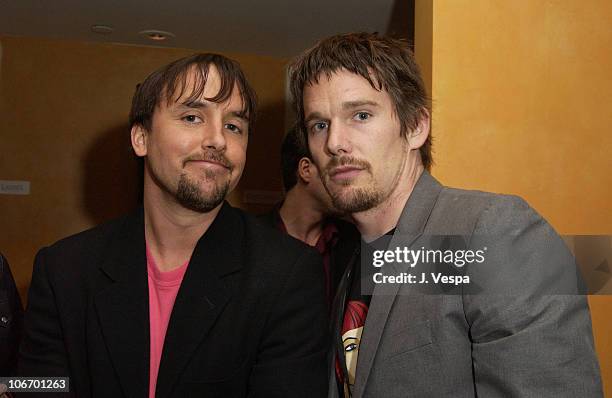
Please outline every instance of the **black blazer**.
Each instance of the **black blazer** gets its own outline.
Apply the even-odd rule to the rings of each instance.
[[[320,257],[314,250],[263,225],[253,218],[225,203],[213,223],[197,244],[177,296],[167,331],[157,382],[156,397],[322,397],[326,395],[327,380],[325,356],[327,345],[327,312],[323,291],[323,275]],[[143,214],[142,209],[134,214],[68,238],[40,251],[36,257],[25,320],[25,333],[20,352],[19,374],[25,376],[70,376],[71,390],[79,397],[146,397],[148,393],[149,369],[149,338],[148,293]]]
[[[23,319],[23,309],[19,295],[7,261],[1,253],[0,256],[0,376],[7,376],[14,375],[16,370],[17,356],[17,349],[21,334]]]

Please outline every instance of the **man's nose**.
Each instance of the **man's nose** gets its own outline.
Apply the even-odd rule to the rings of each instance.
[[[338,156],[339,155],[351,153],[352,147],[350,139],[350,135],[348,129],[339,122],[334,123],[332,122],[328,128],[328,132],[326,145],[326,149],[329,154]]]
[[[202,137],[202,148],[207,149],[213,149],[219,151],[225,150],[226,146],[226,142],[225,133],[223,127],[224,124],[222,120],[214,120],[209,123],[204,127]]]

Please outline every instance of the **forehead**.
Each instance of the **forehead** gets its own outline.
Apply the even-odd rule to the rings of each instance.
[[[313,81],[305,85],[303,93],[304,106],[305,110],[310,106],[314,106],[317,102],[341,102],[361,100],[372,100],[378,102],[386,102],[391,100],[388,94],[384,89],[379,90],[373,87],[369,81],[360,75],[342,69],[330,74],[324,74],[319,75],[317,81]],[[372,75],[372,79],[375,85],[378,84]]]
[[[223,80],[217,68],[214,64],[210,64],[206,75],[203,70],[198,70],[195,66],[189,69],[183,76],[179,77],[175,87],[166,87],[165,90],[173,90],[173,93],[165,92],[161,101],[158,105],[161,107],[171,107],[182,104],[190,104],[198,102],[213,102],[224,105],[227,107],[238,108],[242,113],[244,105],[244,101],[240,93],[237,82],[234,82],[231,92],[229,87],[223,87]]]

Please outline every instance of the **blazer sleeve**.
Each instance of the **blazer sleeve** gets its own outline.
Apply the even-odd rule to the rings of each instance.
[[[16,370],[17,356],[17,348],[22,334],[23,310],[20,298],[7,260],[0,253],[0,316],[2,320],[0,324],[0,374],[6,376],[13,375]]]
[[[255,365],[250,378],[249,398],[275,398],[296,397],[313,398],[326,396],[328,388],[326,354],[328,345],[328,312],[325,298],[322,259],[314,250],[310,249],[293,264],[291,272],[267,320]]]
[[[31,284],[29,289],[27,305],[24,322],[24,334],[20,348],[19,357],[18,374],[22,376],[45,376],[68,377],[70,374],[66,349],[64,343],[62,329],[54,289],[49,277],[49,270],[46,264],[46,249],[42,249],[36,256],[34,266]]]
[[[587,300],[578,287],[581,281],[573,257],[562,240],[547,222],[519,198],[506,196],[495,199],[486,211],[482,213],[475,229],[472,241],[487,246],[487,261],[479,268],[468,270],[472,283],[486,287],[480,294],[464,295],[463,301],[466,319],[470,327],[476,395],[486,397],[599,397],[603,395],[597,357],[594,347],[590,315]]]

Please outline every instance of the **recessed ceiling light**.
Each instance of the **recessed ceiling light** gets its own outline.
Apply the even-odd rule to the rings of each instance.
[[[165,31],[157,30],[146,30],[139,32],[139,34],[144,36],[150,39],[150,40],[159,41],[163,41],[169,38],[174,38],[175,36],[173,33]]]
[[[109,34],[113,33],[114,29],[112,27],[105,25],[93,25],[91,28],[92,32],[99,34]]]

